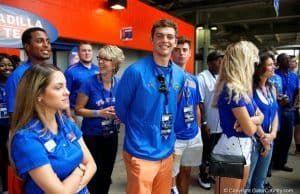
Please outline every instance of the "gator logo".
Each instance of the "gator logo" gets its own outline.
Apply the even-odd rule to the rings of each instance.
[[[180,84],[178,83],[174,83],[173,85],[173,89],[176,91],[178,91],[180,88]]]

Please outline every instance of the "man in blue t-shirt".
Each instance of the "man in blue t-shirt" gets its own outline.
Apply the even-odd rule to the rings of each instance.
[[[199,127],[201,122],[200,106],[201,98],[199,90],[199,85],[196,76],[186,72],[186,79],[182,95],[178,100],[178,105],[177,114],[175,122],[174,128],[176,135],[176,139],[174,151],[173,172],[173,180],[171,193],[174,194],[182,193],[183,194],[187,194],[189,189],[189,179],[191,171],[191,166],[199,166],[201,162],[202,146],[202,142],[201,135]],[[177,45],[174,49],[172,53],[173,61],[180,67],[185,70],[188,61],[191,55],[191,40],[186,37],[178,37]]]
[[[89,77],[92,75],[99,73],[99,69],[98,66],[93,63],[92,62],[93,56],[93,52],[91,43],[85,42],[81,42],[79,45],[78,52],[79,58],[79,62],[76,63],[70,66],[64,73],[66,78],[67,83],[67,87],[70,92],[69,98],[70,100],[70,105],[71,113],[70,113],[75,120],[76,124],[81,128],[82,118],[81,116],[76,116],[74,112],[74,109],[78,92],[82,83]]]
[[[118,117],[125,125],[124,149],[123,156],[127,173],[127,193],[143,194],[148,193],[170,193],[171,187],[171,177],[173,157],[172,156],[175,140],[174,125],[177,109],[177,99],[181,92],[185,81],[185,75],[184,71],[170,60],[172,51],[177,42],[177,26],[172,20],[162,19],[152,25],[151,36],[151,41],[153,48],[153,54],[138,61],[128,67],[122,77],[117,88],[115,109]]]
[[[292,72],[289,68],[289,56],[285,53],[283,53],[277,56],[277,63],[280,67],[274,72],[281,78],[282,84],[282,88],[280,88],[280,92],[277,96],[279,107],[280,115],[279,113],[280,121],[280,129],[274,142],[274,150],[272,160],[274,169],[283,170],[283,171],[292,172],[294,168],[291,168],[286,165],[288,157],[288,152],[292,141],[293,133],[294,122],[295,118],[294,111],[295,110],[293,106],[298,88],[298,79],[296,74]]]
[[[51,50],[51,46],[49,38],[47,32],[42,28],[37,27],[33,27],[28,29],[23,32],[22,37],[22,42],[24,50],[28,57],[28,59],[25,63],[18,66],[8,78],[6,82],[6,88],[7,108],[10,115],[14,112],[15,99],[16,95],[16,91],[20,80],[23,75],[27,69],[33,65],[43,63],[50,58],[52,52]]]

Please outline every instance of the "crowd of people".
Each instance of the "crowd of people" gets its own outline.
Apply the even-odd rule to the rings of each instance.
[[[160,19],[153,24],[150,37],[153,49],[150,55],[130,65],[119,79],[116,75],[125,58],[124,52],[118,46],[104,45],[98,52],[97,57],[98,64],[93,64],[93,49],[91,43],[81,42],[78,47],[78,62],[68,67],[64,72],[54,65],[46,62],[52,56],[51,46],[47,32],[39,27],[28,28],[22,35],[22,44],[28,59],[24,64],[15,56],[0,53],[0,99],[1,179],[4,193],[53,193],[108,194],[112,180],[112,175],[118,148],[118,135],[121,123],[125,125],[124,134],[123,157],[127,175],[126,194],[143,194],[147,193],[160,194],[187,194],[189,190],[189,182],[192,167],[199,167],[199,185],[205,189],[211,189],[214,183],[214,193],[218,194],[230,189],[235,193],[264,193],[266,184],[272,168],[290,172],[294,171],[287,164],[290,145],[294,135],[296,146],[296,153],[300,153],[300,76],[296,74],[297,68],[297,57],[281,53],[277,57],[270,51],[259,51],[255,45],[248,41],[239,41],[228,45],[224,53],[213,51],[207,55],[208,68],[196,76],[186,71],[187,64],[190,59],[192,43],[188,37],[178,36],[177,24],[167,19]],[[245,158],[243,178],[213,177],[210,173],[210,156],[211,154],[240,155]],[[7,183],[7,165],[11,173],[23,181]]]

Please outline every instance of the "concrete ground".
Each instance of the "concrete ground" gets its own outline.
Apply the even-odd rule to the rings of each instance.
[[[272,170],[272,176],[269,180],[274,189],[278,193],[291,193],[300,194],[300,155],[295,155],[294,153],[295,147],[293,142],[291,147],[288,162],[288,166],[295,168],[292,173],[282,171],[278,171]],[[122,157],[123,133],[124,135],[122,128],[119,137],[119,149],[114,169],[112,179],[112,183],[109,194],[124,194],[126,186],[126,171]],[[200,187],[197,179],[199,171],[196,167],[192,169],[192,174],[190,180],[190,187],[189,194],[213,194],[213,188],[210,190],[205,190]]]

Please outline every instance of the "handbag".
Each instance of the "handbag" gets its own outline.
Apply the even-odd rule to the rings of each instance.
[[[24,188],[25,186],[24,181],[16,175],[12,167],[10,166],[8,166],[8,193],[11,194],[25,194],[25,188]]]
[[[210,162],[209,173],[213,176],[226,177],[233,178],[242,179],[244,174],[244,166],[246,163],[245,157],[242,155],[229,155],[217,154],[211,153],[210,158]]]

